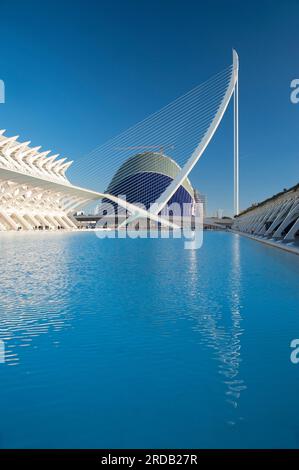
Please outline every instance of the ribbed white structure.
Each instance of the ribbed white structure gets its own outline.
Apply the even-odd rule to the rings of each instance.
[[[66,183],[68,181],[65,175],[66,170],[70,167],[73,162],[72,161],[66,162],[66,158],[62,158],[58,159],[59,154],[49,156],[51,151],[40,151],[41,147],[31,147],[29,142],[20,142],[17,140],[19,136],[8,137],[4,136],[5,130],[0,130],[0,168],[4,168],[17,171],[36,177],[41,177],[53,181]]]
[[[236,218],[232,227],[235,230],[257,236],[262,238],[276,240],[281,240],[285,242],[291,242],[298,241],[299,233],[299,185],[296,186],[273,197],[268,200],[263,202],[244,211]]]
[[[54,230],[61,228],[66,229],[77,229],[76,221],[72,218],[71,214],[77,207],[81,207],[91,200],[97,199],[99,195],[72,186],[66,177],[66,171],[72,163],[64,158],[58,158],[58,154],[50,156],[50,151],[40,151],[41,147],[32,147],[29,142],[18,142],[18,136],[6,137],[1,129],[0,134],[0,230],[28,230],[48,228]]]

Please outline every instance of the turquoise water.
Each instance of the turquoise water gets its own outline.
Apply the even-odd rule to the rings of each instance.
[[[299,447],[299,366],[290,362],[290,341],[299,336],[299,257],[229,233],[205,233],[203,248],[193,251],[184,249],[183,240],[99,240],[94,233],[18,233],[0,235],[1,280],[0,291],[0,338],[5,340],[6,362],[0,365],[0,448],[62,448],[211,447]]]

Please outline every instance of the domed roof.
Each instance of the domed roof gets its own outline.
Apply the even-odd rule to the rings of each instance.
[[[119,187],[121,183],[129,177],[141,173],[154,173],[164,175],[172,179],[175,178],[181,169],[175,161],[169,157],[159,152],[143,152],[145,153],[140,153],[131,157],[122,164],[112,179],[108,187],[106,192],[113,194],[114,188]],[[192,198],[194,197],[194,191],[188,178],[186,178],[182,184],[182,185]]]

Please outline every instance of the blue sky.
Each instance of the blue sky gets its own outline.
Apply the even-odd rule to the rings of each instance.
[[[6,103],[0,106],[0,127],[7,129],[7,135],[20,135],[20,139],[64,155],[78,162],[91,150],[224,68],[231,62],[231,48],[236,48],[240,57],[240,183],[242,208],[297,183],[299,174],[299,105],[290,103],[290,83],[293,78],[299,78],[299,0],[274,1],[266,0],[246,2],[232,0],[200,1],[155,0],[79,1],[12,1],[0,0],[1,28],[0,77],[6,84]],[[209,213],[221,207],[226,214],[232,211],[233,194],[232,113],[230,109],[206,152],[191,175],[191,182],[207,195]],[[69,173],[77,180],[76,165]],[[81,181],[82,185],[88,186],[88,181]]]

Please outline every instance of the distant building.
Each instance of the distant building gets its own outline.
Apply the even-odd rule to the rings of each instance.
[[[217,211],[217,217],[218,219],[222,219],[223,217],[223,209],[220,209],[220,207]]]
[[[206,217],[207,213],[207,196],[201,193],[196,189],[194,189],[194,198],[196,203],[201,203],[203,207],[203,217]]]

